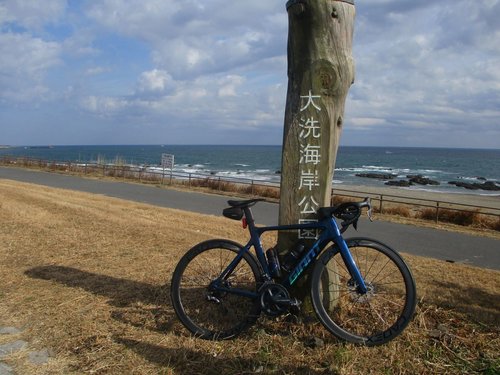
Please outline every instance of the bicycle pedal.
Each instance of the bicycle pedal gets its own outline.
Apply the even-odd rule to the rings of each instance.
[[[212,302],[216,302],[214,303],[219,304],[222,302],[219,299],[213,296],[209,295],[206,296],[207,301]]]

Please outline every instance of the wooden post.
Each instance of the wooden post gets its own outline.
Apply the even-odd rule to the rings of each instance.
[[[316,209],[323,206],[329,206],[331,197],[332,182],[339,139],[344,122],[344,109],[348,91],[354,80],[354,62],[352,56],[352,43],[355,13],[354,0],[291,0],[286,3],[289,21],[288,48],[288,87],[284,126],[279,224],[288,224],[316,220]],[[284,232],[279,234],[277,247],[280,254],[287,251],[299,238],[311,242],[316,233],[300,233]],[[298,289],[303,289],[299,283]]]

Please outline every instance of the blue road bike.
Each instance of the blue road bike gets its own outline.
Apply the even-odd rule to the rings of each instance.
[[[401,333],[411,320],[416,306],[416,287],[411,271],[398,253],[379,241],[367,238],[356,238],[344,239],[341,234],[351,225],[356,227],[363,208],[367,208],[371,220],[371,206],[368,197],[365,201],[344,203],[334,207],[324,207],[317,210],[317,222],[278,226],[256,226],[252,214],[251,207],[263,199],[228,201],[229,207],[223,210],[223,215],[234,220],[242,220],[251,237],[245,246],[226,239],[214,239],[200,243],[189,250],[180,260],[173,274],[171,285],[171,298],[176,314],[185,327],[196,336],[205,339],[230,339],[256,322],[260,315],[276,316],[297,308],[301,303],[290,295],[290,289],[310,266],[310,294],[317,317],[330,333],[341,339],[349,342],[371,346],[386,343]],[[304,248],[304,243],[298,242],[284,258],[280,260],[274,249],[264,251],[261,241],[261,234],[271,231],[317,231],[318,235],[311,245]],[[341,219],[340,227],[334,218]]]

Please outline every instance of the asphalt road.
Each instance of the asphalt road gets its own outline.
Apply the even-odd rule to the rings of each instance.
[[[372,222],[364,219],[359,222],[358,233],[352,229],[347,230],[346,236],[361,236],[375,238],[402,252],[453,262],[468,264],[480,267],[500,270],[500,240],[486,237],[475,236],[429,228],[424,228],[408,225],[378,221]],[[91,179],[45,172],[33,171],[24,169],[0,167],[0,178],[20,181],[53,187],[86,192],[188,211],[220,216],[223,208],[227,206],[226,202],[230,197],[160,188],[152,186],[114,181]],[[273,203],[261,202],[252,209],[257,223],[265,225],[277,225],[278,211],[278,205]]]

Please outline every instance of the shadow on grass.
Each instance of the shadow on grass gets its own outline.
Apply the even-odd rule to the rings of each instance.
[[[169,285],[159,286],[141,282],[83,271],[72,267],[50,265],[35,267],[26,271],[26,275],[33,278],[57,282],[70,287],[82,289],[93,294],[109,298],[108,305],[118,308],[110,314],[116,320],[138,327],[162,332],[169,331],[176,320],[170,304]],[[147,325],[148,321],[155,321]]]
[[[112,338],[116,343],[120,344],[137,353],[151,363],[155,363],[165,368],[173,369],[182,374],[208,374],[206,375],[239,374],[270,373],[269,371],[273,373],[299,374],[310,375],[326,374],[325,370],[314,370],[304,366],[279,366],[268,361],[265,363],[260,362],[256,359],[253,360],[236,356],[214,356],[209,353],[187,349],[173,348],[164,347],[127,338],[117,337]]]
[[[473,321],[489,324],[493,323],[500,326],[500,293],[492,293],[483,289],[471,287],[467,288],[453,283],[436,280],[435,285],[444,290],[447,290],[451,297],[445,301],[441,301],[439,305],[453,308],[456,311],[467,314]]]
[[[109,304],[118,307],[125,307],[137,302],[149,304],[157,304],[162,299],[166,301],[170,301],[169,288],[126,279],[97,274],[70,267],[53,265],[36,267],[26,271],[25,274],[32,278],[55,281],[70,287],[80,288],[97,295],[105,296],[110,298]]]

